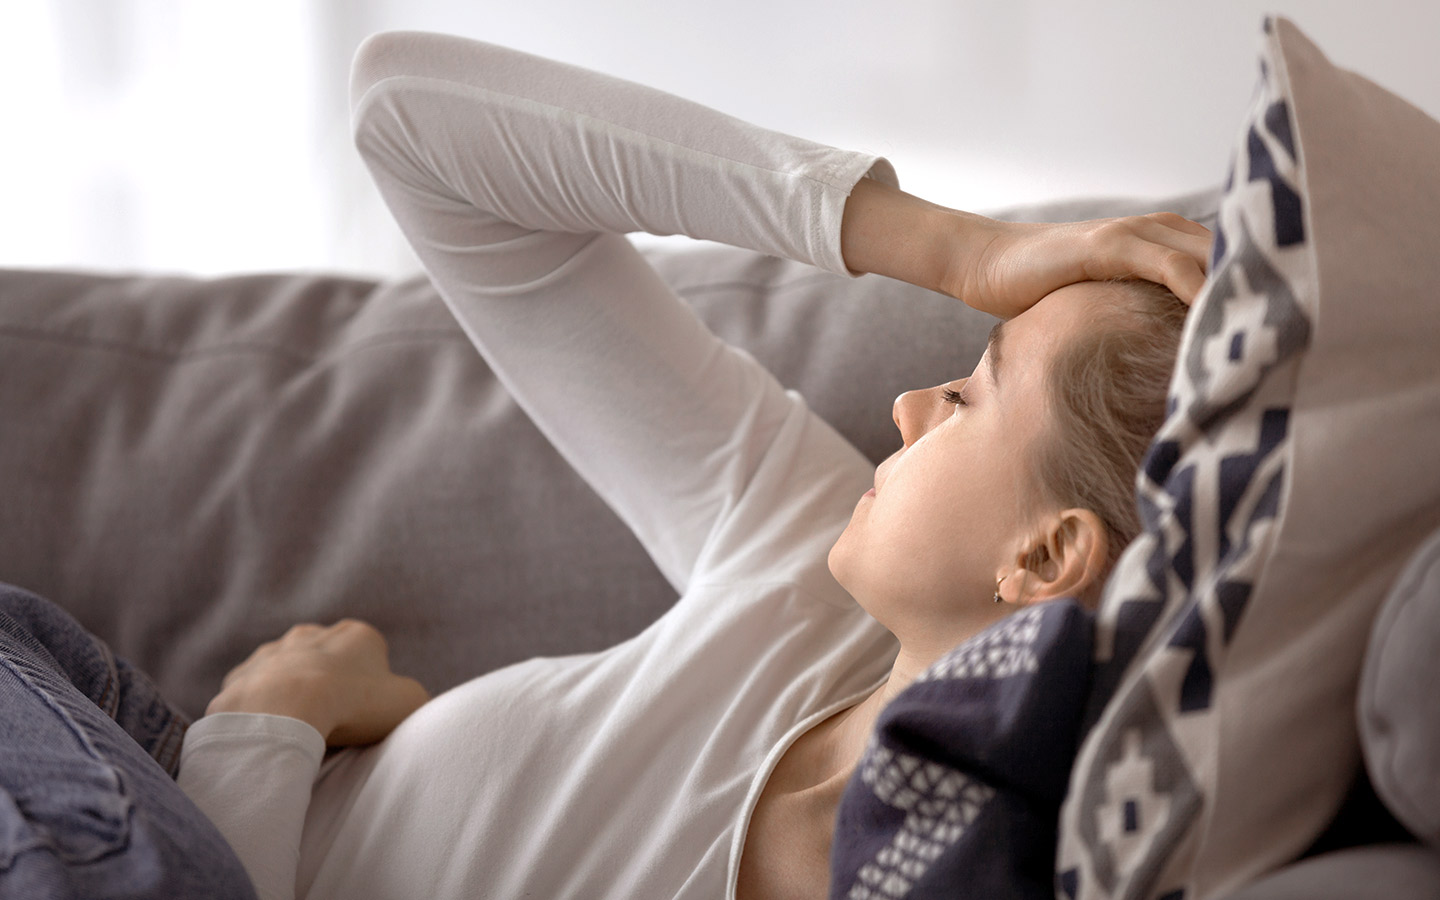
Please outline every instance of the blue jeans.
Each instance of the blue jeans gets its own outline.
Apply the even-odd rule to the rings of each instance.
[[[60,608],[28,592],[0,583],[0,898],[255,898],[253,888],[241,864],[220,833],[174,783],[187,719],[165,701],[147,676],[122,659]]]

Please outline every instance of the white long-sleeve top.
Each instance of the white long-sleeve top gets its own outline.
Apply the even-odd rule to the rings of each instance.
[[[751,811],[774,764],[799,734],[879,687],[894,657],[894,639],[857,606],[827,571],[826,554],[874,477],[868,461],[747,355],[715,338],[620,235],[637,230],[725,241],[846,273],[839,249],[840,218],[849,191],[861,176],[895,180],[886,161],[772,133],[657,91],[494,46],[438,35],[396,32],[367,40],[354,63],[352,98],[356,141],[383,195],[449,306],[492,367],[544,433],[632,529],[681,596],[674,608],[636,638],[599,654],[533,660],[476,678],[433,699],[377,745],[326,756],[320,733],[298,719],[227,713],[195,722],[186,738],[179,783],[231,841],[264,898],[712,898],[732,896]]]

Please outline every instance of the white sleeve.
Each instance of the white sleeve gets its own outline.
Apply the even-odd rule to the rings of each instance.
[[[290,900],[294,897],[301,835],[314,784],[325,752],[325,739],[313,726],[295,718],[255,713],[223,713],[202,717],[189,727],[183,745],[177,784],[215,825],[240,858],[261,900]]]
[[[717,340],[618,234],[638,230],[721,241],[847,273],[839,249],[840,221],[850,190],[862,176],[895,181],[890,164],[875,156],[838,150],[765,130],[659,91],[500,47],[444,35],[400,32],[372,36],[358,51],[351,80],[355,141],[390,209],[450,307],[498,376],[553,444],[632,529],[670,582],[683,591],[703,555],[731,525],[772,443],[785,428],[820,446],[789,445],[786,452],[835,459],[864,470],[863,458],[827,427],[797,427],[797,417],[812,415],[751,358]]]

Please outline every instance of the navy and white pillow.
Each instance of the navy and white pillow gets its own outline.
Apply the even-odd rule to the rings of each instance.
[[[1354,690],[1375,610],[1403,561],[1440,519],[1440,475],[1432,462],[1440,441],[1440,311],[1437,301],[1440,191],[1440,124],[1358,75],[1336,68],[1287,19],[1266,20],[1259,89],[1241,132],[1221,209],[1210,279],[1191,313],[1171,391],[1171,414],[1150,450],[1138,488],[1146,532],[1127,549],[1108,585],[1097,618],[1092,692],[1061,822],[1056,888],[1060,897],[1186,900],[1222,896],[1302,853],[1331,820],[1360,768]]]
[[[884,709],[864,756],[841,801],[832,848],[830,897],[834,900],[953,898],[958,897],[1052,898],[1056,820],[1077,742],[1090,669],[1092,622],[1089,614],[1072,600],[1032,606],[1000,622],[955,649],[931,666]]]

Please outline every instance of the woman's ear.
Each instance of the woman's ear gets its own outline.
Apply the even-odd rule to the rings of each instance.
[[[1003,578],[1009,590],[1003,591],[1007,602],[1024,604],[1068,597],[1084,599],[1103,582],[1109,555],[1107,530],[1098,516],[1087,509],[1067,509],[1048,519],[1042,531],[1016,561],[1014,570]]]

